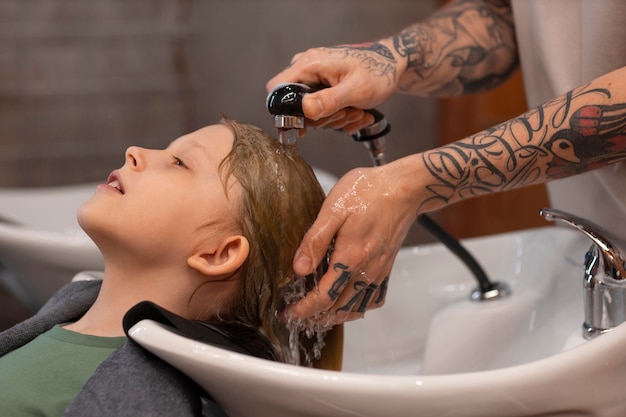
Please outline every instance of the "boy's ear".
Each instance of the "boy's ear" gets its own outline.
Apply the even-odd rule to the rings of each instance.
[[[204,248],[191,256],[187,260],[188,266],[207,276],[212,276],[218,279],[225,275],[230,275],[235,271],[244,263],[248,256],[249,252],[249,242],[244,236],[238,235],[229,236],[222,241],[219,247],[213,250],[208,250]]]

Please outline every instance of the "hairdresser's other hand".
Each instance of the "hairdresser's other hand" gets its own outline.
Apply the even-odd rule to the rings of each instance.
[[[279,83],[296,82],[312,85],[325,85],[330,87],[307,95],[303,98],[303,110],[310,126],[327,127],[352,133],[373,123],[373,116],[361,110],[374,108],[388,99],[396,89],[400,72],[404,70],[405,60],[394,57],[391,38],[374,43],[316,48],[310,49],[293,57],[290,66],[270,80],[266,86],[269,93]]]
[[[394,260],[410,227],[416,219],[421,202],[419,188],[415,176],[416,156],[409,156],[380,167],[354,169],[341,178],[330,192],[321,209],[317,219],[305,236],[294,258],[294,269],[297,275],[306,275],[312,272],[325,256],[334,236],[335,240],[328,271],[321,279],[317,287],[310,291],[305,298],[287,308],[286,316],[293,319],[311,319],[322,324],[337,323],[361,318],[367,310],[381,307],[384,303],[388,281]]]

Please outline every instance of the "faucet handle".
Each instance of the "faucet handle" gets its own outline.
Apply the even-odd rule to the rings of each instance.
[[[608,331],[626,321],[626,243],[607,230],[589,221],[568,213],[555,209],[545,208],[540,210],[540,214],[547,220],[554,221],[560,221],[580,231],[588,237],[593,243],[585,256],[585,266],[583,286],[584,294],[585,322],[583,326],[583,335],[587,340]]]
[[[539,213],[547,220],[552,221],[560,221],[580,231],[588,237],[599,251],[603,259],[614,270],[609,274],[613,280],[620,281],[626,280],[626,243],[609,231],[587,220],[572,214],[555,209],[549,208],[542,208]]]

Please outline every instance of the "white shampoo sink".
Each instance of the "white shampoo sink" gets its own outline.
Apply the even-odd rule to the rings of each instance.
[[[0,281],[18,298],[26,305],[36,310],[53,294],[79,272],[85,270],[102,270],[104,266],[102,256],[94,243],[79,226],[76,217],[78,209],[94,193],[97,184],[88,183],[68,186],[14,189],[10,188],[0,189],[0,262],[4,267],[0,272]]]
[[[470,301],[469,297],[476,284],[467,269],[443,245],[437,244],[402,249],[396,260],[385,307],[367,313],[364,319],[346,324],[343,372],[325,371],[271,362],[230,352],[182,338],[155,322],[144,320],[130,329],[132,338],[193,378],[219,402],[230,417],[266,416],[315,417],[413,417],[417,416],[446,417],[580,416],[623,417],[626,413],[626,327],[622,324],[609,333],[587,342],[581,338],[583,317],[582,284],[584,255],[591,244],[581,233],[558,227],[548,227],[467,240],[462,242],[477,258],[493,281],[506,282],[513,292],[506,298],[482,302]]]

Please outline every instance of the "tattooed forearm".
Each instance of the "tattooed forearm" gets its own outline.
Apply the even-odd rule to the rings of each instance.
[[[392,52],[385,46],[380,43],[365,43],[367,44],[349,45],[342,45],[328,48],[331,52],[331,54],[343,58],[349,57],[360,61],[360,66],[376,76],[386,78],[389,85],[396,82],[396,76],[395,59]]]
[[[485,91],[498,85],[510,76],[518,62],[510,5],[508,1],[486,1],[464,0],[454,2],[438,11],[427,21],[411,25],[393,38],[394,47],[397,54],[407,59],[407,68],[400,81],[399,88],[403,92],[433,96],[458,95]]]
[[[626,158],[626,103],[603,104],[611,97],[610,90],[585,86],[532,110],[517,118],[465,139],[423,154],[422,159],[432,179],[427,185],[428,197],[424,202],[438,205],[487,193],[496,192],[573,175],[607,165]]]

